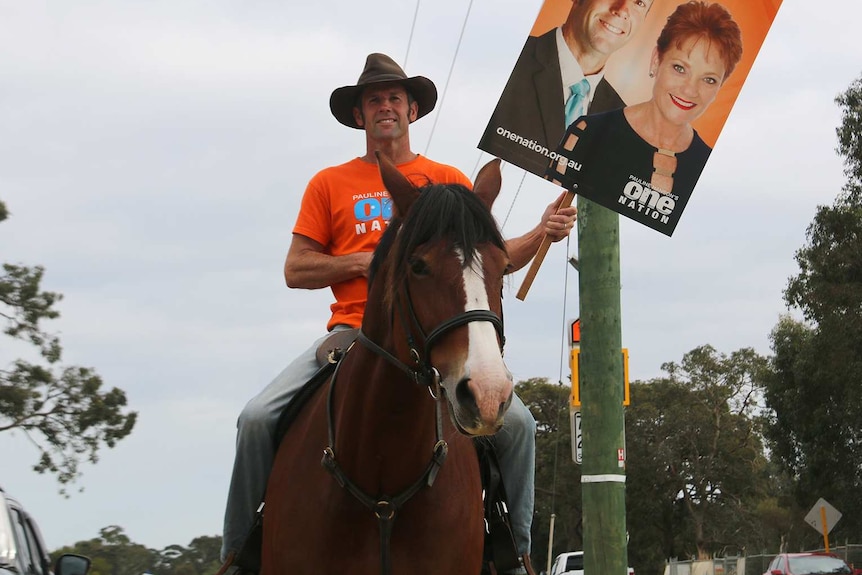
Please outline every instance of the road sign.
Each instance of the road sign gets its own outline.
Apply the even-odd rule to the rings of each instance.
[[[580,342],[580,322],[579,318],[571,322],[570,329],[570,347],[579,346]]]
[[[572,447],[572,453],[573,461],[577,464],[582,464],[582,440],[581,419],[581,415],[580,411],[574,411],[570,411]]]
[[[820,498],[804,518],[805,521],[820,533],[829,533],[842,516],[842,514],[824,499]]]

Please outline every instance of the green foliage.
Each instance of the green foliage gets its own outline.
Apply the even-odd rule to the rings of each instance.
[[[551,383],[545,378],[533,378],[518,383],[516,389],[519,396],[532,413],[537,422],[536,451],[536,480],[535,509],[532,531],[533,535],[532,558],[535,566],[545,566],[547,562],[547,553],[551,514],[555,514],[553,553],[583,549],[581,519],[582,515],[580,469],[572,460],[571,429],[569,410],[570,387]]]
[[[836,152],[844,157],[845,171],[848,181],[844,188],[845,194],[844,200],[850,203],[858,205],[862,200],[862,78],[858,78],[840,95],[835,100],[842,112],[841,124],[836,130],[839,142]]]
[[[221,545],[221,536],[203,536],[193,539],[188,547],[177,545],[171,545],[161,550],[150,549],[132,542],[121,527],[110,526],[100,530],[100,536],[91,540],[78,542],[71,546],[56,550],[51,554],[53,562],[63,553],[75,553],[88,556],[92,561],[91,575],[139,575],[146,573],[153,575],[210,575],[218,570],[220,566],[219,556]]]
[[[53,319],[59,317],[59,312],[53,309],[54,304],[62,299],[61,295],[51,292],[40,292],[40,285],[44,272],[42,267],[29,268],[10,264],[3,264],[3,274],[0,278],[0,301],[4,306],[4,312],[0,312],[0,318],[6,319],[5,335],[26,340],[38,347],[42,356],[51,363],[58,361],[61,353],[59,339],[55,336],[44,333],[40,328],[39,322],[43,319]]]
[[[862,330],[862,309],[859,305],[862,300],[862,211],[862,205],[845,204],[839,199],[834,206],[819,206],[814,219],[808,229],[806,245],[797,251],[795,257],[800,269],[800,273],[790,279],[785,294],[786,303],[801,310],[807,320],[836,331],[837,335],[858,336]]]
[[[667,376],[646,382],[633,382],[631,386],[632,402],[626,413],[627,471],[627,524],[630,535],[629,557],[637,572],[647,572],[668,557],[704,557],[730,549],[735,552],[758,535],[759,521],[753,511],[767,491],[768,479],[756,408],[757,391],[754,378],[766,361],[750,349],[741,349],[726,357],[707,345],[688,352],[680,364],[666,363],[663,368]]]
[[[837,130],[839,141],[837,151],[844,157],[847,180],[844,191],[831,206],[819,206],[807,232],[805,245],[795,253],[800,273],[790,278],[784,295],[787,305],[802,312],[805,324],[783,316],[770,335],[774,354],[769,372],[764,375],[765,398],[772,415],[767,435],[777,464],[791,480],[797,505],[806,511],[822,496],[844,514],[833,535],[837,537],[856,535],[862,528],[862,500],[857,496],[862,488],[862,471],[858,464],[862,455],[862,425],[858,420],[862,407],[862,322],[862,138],[862,81],[860,77],[836,101],[842,109],[842,124]]]
[[[679,363],[664,363],[665,376],[645,382],[636,381],[631,384],[632,404],[626,409],[626,523],[629,536],[628,561],[640,575],[660,574],[666,559],[741,553],[747,548],[760,550],[787,535],[784,521],[799,520],[797,510],[783,493],[764,454],[759,379],[768,361],[747,347],[726,355],[707,345],[688,352]],[[517,392],[537,420],[536,496],[532,553],[535,566],[546,566],[551,512],[555,514],[553,553],[583,549],[580,467],[572,462],[569,402],[570,386],[551,384],[545,379],[531,379],[517,384]]]
[[[764,378],[766,402],[773,412],[767,434],[775,461],[783,472],[792,478],[796,504],[807,511],[821,496],[842,512],[843,516],[834,533],[836,537],[856,535],[862,527],[862,504],[857,496],[862,486],[862,472],[857,463],[862,455],[859,415],[862,404],[859,387],[860,367],[856,356],[862,339],[844,342],[836,339],[835,334],[819,325],[809,326],[784,316],[770,335],[773,349],[772,370]]]
[[[59,338],[43,330],[42,321],[60,317],[55,305],[63,298],[60,294],[41,290],[44,269],[38,265],[34,268],[4,263],[0,275],[0,322],[6,337],[23,341],[35,346],[41,359],[36,363],[20,359],[13,361],[6,369],[0,368],[0,432],[10,430],[23,432],[39,450],[39,458],[33,469],[39,473],[52,472],[63,487],[80,477],[79,464],[83,460],[95,463],[98,459],[98,451],[103,444],[112,447],[131,432],[137,417],[135,412],[124,413],[126,394],[116,387],[103,392],[101,378],[90,368],[60,365],[62,350]],[[8,216],[5,205],[0,201],[0,222]]]

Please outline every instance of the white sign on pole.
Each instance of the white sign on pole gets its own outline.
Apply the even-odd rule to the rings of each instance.
[[[577,464],[582,464],[582,442],[581,419],[581,415],[580,411],[575,411],[570,411],[571,433],[572,453],[573,461]]]
[[[826,526],[825,532],[829,533],[842,516],[842,514],[824,499],[820,498],[804,518],[805,522],[809,524],[820,533],[824,534],[824,525],[823,520],[825,516]]]

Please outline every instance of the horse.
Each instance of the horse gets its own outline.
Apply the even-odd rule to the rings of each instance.
[[[347,574],[354,575],[478,575],[481,571],[484,535],[482,491],[473,437],[493,434],[500,429],[513,392],[512,376],[503,360],[502,288],[508,262],[504,241],[490,210],[501,188],[500,161],[492,159],[478,174],[472,191],[461,185],[428,184],[418,189],[383,156],[378,155],[381,176],[396,210],[372,258],[366,309],[357,339],[341,357],[328,381],[319,388],[290,426],[278,449],[264,501],[261,575]]]

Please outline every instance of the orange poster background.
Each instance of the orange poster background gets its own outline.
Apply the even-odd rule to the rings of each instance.
[[[741,28],[743,44],[743,56],[735,70],[722,87],[716,99],[704,114],[692,124],[706,143],[713,148],[758,53],[782,0],[722,0],[716,2],[726,7]],[[667,18],[683,0],[655,0],[641,28],[628,44],[611,56],[606,67],[605,75],[627,104],[633,104],[648,100],[651,96],[652,82],[648,76],[650,60],[655,43]],[[564,22],[572,6],[572,0],[545,0],[531,31],[530,36],[538,36]]]

